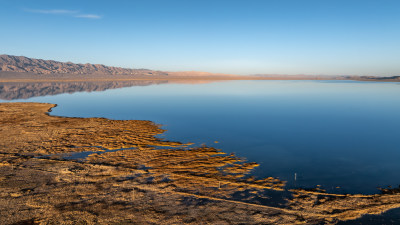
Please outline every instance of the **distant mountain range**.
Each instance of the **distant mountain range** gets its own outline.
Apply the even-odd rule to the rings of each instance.
[[[78,64],[70,62],[62,62],[51,60],[36,59],[23,56],[15,56],[3,54],[4,55],[0,55],[0,72],[13,72],[20,73],[41,74],[45,75],[58,74],[85,75],[95,74],[96,75],[121,75],[144,76],[158,77],[162,76],[183,77],[235,77],[236,75],[223,74],[195,71],[173,72],[156,71],[147,69],[136,69],[116,67],[107,66],[100,64]]]
[[[4,80],[16,78],[33,79],[42,78],[65,79],[81,75],[86,79],[92,79],[97,80],[103,77],[125,79],[147,78],[150,79],[154,78],[161,79],[194,79],[249,80],[350,80],[373,81],[381,81],[400,82],[400,76],[381,77],[377,76],[349,76],[341,75],[335,76],[313,75],[281,75],[261,74],[245,76],[195,71],[169,72],[144,69],[133,69],[107,66],[100,64],[78,64],[70,62],[60,62],[52,60],[35,59],[22,56],[0,55],[0,79]],[[36,74],[44,76],[31,76]]]
[[[114,75],[168,75],[162,72],[143,69],[132,69],[106,66],[101,64],[77,64],[70,62],[60,62],[51,60],[35,59],[22,56],[0,55],[0,71],[13,72],[23,72],[39,74],[91,74]]]

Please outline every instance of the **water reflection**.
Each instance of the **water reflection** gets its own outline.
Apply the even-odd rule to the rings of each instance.
[[[43,96],[48,96],[61,94],[65,93],[86,92],[95,92],[104,91],[110,89],[115,89],[127,87],[138,86],[160,85],[161,84],[174,83],[197,84],[203,83],[218,82],[214,80],[131,80],[129,81],[87,81],[65,82],[6,82],[0,83],[0,99],[4,100],[8,100],[27,99],[34,97]]]
[[[145,81],[139,86],[87,93],[81,92],[52,96],[38,97],[23,101],[48,102],[58,104],[51,114],[59,116],[80,117],[101,117],[126,120],[132,119],[149,120],[162,125],[167,130],[162,137],[168,140],[204,144],[221,149],[260,164],[253,174],[259,177],[277,177],[288,182],[287,188],[310,188],[318,185],[330,192],[341,193],[379,193],[378,187],[397,186],[400,180],[399,147],[398,143],[400,120],[399,83],[340,81],[232,81],[198,85],[176,84],[168,84],[182,81],[164,81],[158,85],[151,85]]]

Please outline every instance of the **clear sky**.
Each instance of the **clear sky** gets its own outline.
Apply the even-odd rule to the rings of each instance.
[[[112,1],[54,0],[0,0],[0,54],[23,55],[29,57],[81,63],[98,63],[115,66],[173,71],[184,71],[191,70],[238,74],[295,74],[400,75],[400,0],[196,0],[116,0]]]

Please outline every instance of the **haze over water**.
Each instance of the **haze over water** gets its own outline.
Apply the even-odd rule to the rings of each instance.
[[[252,161],[260,163],[254,174],[261,177],[272,176],[288,181],[288,187],[313,187],[320,185],[329,192],[349,193],[377,193],[377,187],[397,186],[400,182],[400,146],[398,141],[400,122],[400,87],[397,83],[340,81],[229,81],[200,84],[163,84],[147,86],[135,86],[98,92],[84,92],[32,98],[22,101],[57,103],[50,115],[81,117],[104,117],[112,119],[129,119],[150,120],[162,125],[167,131],[162,137],[183,142],[192,142],[196,145],[204,144],[218,148],[227,153],[233,152]]]

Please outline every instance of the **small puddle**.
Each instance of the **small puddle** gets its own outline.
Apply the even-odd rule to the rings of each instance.
[[[84,146],[80,147],[72,147],[75,148],[89,148],[87,147],[93,148],[97,148],[101,150],[97,151],[89,151],[77,152],[73,152],[58,154],[53,154],[36,157],[38,158],[49,159],[53,158],[57,158],[65,160],[81,161],[85,161],[88,156],[92,154],[102,154],[110,152],[114,152],[126,150],[131,150],[138,149],[134,147],[128,148],[123,148],[110,150],[105,148],[101,146]]]

